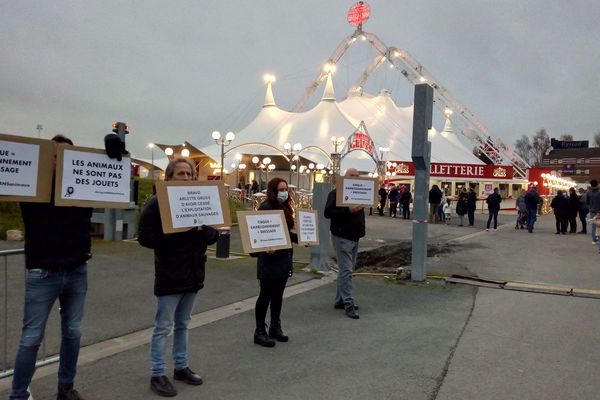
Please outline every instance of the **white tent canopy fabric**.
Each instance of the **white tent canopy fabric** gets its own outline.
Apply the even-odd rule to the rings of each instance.
[[[267,84],[267,90],[263,107],[253,121],[236,134],[235,140],[228,148],[225,165],[233,161],[236,153],[263,155],[278,155],[282,154],[267,146],[246,144],[264,143],[283,151],[284,143],[301,143],[303,149],[313,146],[321,149],[326,153],[334,152],[331,140],[332,136],[347,138],[355,132],[363,120],[374,143],[374,152],[380,147],[388,147],[391,151],[385,155],[385,160],[411,161],[413,107],[398,107],[385,89],[375,96],[360,92],[351,93],[344,101],[336,102],[331,75],[328,76],[321,101],[311,110],[295,113],[282,110],[276,105],[272,92],[271,83]],[[484,164],[454,135],[448,120],[444,132],[430,131],[429,138],[432,144],[431,161],[441,163],[472,164]],[[342,171],[351,166],[363,171],[376,171],[376,166],[370,155],[362,151],[353,151],[342,159]],[[321,152],[307,149],[301,155],[318,163],[328,164],[328,157]],[[220,160],[220,145],[211,145],[200,149],[215,160]]]

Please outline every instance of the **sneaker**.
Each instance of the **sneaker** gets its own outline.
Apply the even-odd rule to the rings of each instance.
[[[354,309],[355,308],[347,308],[345,311],[346,316],[347,316],[352,319],[359,319],[359,315],[358,314]]]
[[[165,397],[173,397],[177,395],[177,392],[175,388],[165,375],[157,377],[151,377],[150,387],[152,391],[160,396]]]
[[[82,396],[81,397],[77,391],[77,390],[70,388],[72,389],[65,390],[61,390],[59,389],[57,396],[57,400],[84,400]]]
[[[489,228],[486,228],[485,230],[486,232],[489,231]]]
[[[336,303],[335,305],[334,303],[334,308],[337,309],[345,309],[345,307],[344,303]],[[355,310],[359,310],[359,306],[355,304],[354,303],[354,308]]]
[[[174,379],[180,381],[184,382],[191,385],[201,385],[203,382],[202,378],[197,374],[192,371],[189,367],[177,370],[174,370]]]
[[[497,231],[497,228],[493,228],[494,231]]]

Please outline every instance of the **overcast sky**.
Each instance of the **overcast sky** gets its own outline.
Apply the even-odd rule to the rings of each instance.
[[[36,124],[43,124],[42,137],[49,138],[58,133],[67,134],[80,145],[100,147],[114,120],[130,124],[129,147],[137,157],[150,158],[147,142],[175,143],[187,140],[198,146],[209,143],[212,130],[239,130],[253,119],[264,100],[263,73],[272,71],[278,78],[274,88],[276,102],[284,109],[292,108],[343,38],[353,33],[353,27],[346,22],[346,14],[354,1],[324,0],[81,1],[19,1],[4,1],[0,15],[0,132],[37,137]],[[537,0],[425,0],[419,1],[371,0],[372,16],[363,29],[377,35],[387,45],[405,49],[460,101],[484,122],[489,130],[510,145],[523,134],[530,136],[543,126],[552,138],[571,133],[578,140],[590,139],[600,128],[600,1],[585,0],[552,2]],[[341,62],[333,80],[339,99],[375,55],[367,44],[357,44]],[[398,72],[380,71],[367,88],[388,88],[400,106],[411,104],[413,89]]]

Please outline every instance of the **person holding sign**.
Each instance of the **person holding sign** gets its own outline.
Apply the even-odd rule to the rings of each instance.
[[[359,206],[341,207],[336,206],[336,188],[329,193],[324,212],[325,218],[331,219],[330,229],[333,245],[336,255],[338,266],[337,288],[334,306],[337,309],[345,309],[346,314],[349,318],[356,319],[360,318],[357,312],[358,307],[354,302],[352,295],[352,274],[355,268],[358,248],[358,242],[361,237],[365,236],[365,217],[363,207]],[[354,168],[351,168],[346,171],[345,177],[359,177],[358,171]]]
[[[282,332],[280,316],[282,307],[283,294],[288,278],[293,274],[292,254],[292,248],[251,254],[257,257],[257,277],[260,282],[260,292],[256,303],[255,312],[256,327],[254,335],[254,343],[266,347],[275,347],[275,341],[287,342],[289,338]],[[283,210],[291,241],[298,244],[297,235],[291,231],[295,226],[292,208],[289,203],[288,185],[284,179],[277,177],[268,182],[267,189],[267,199],[260,205],[259,210]],[[270,304],[271,321],[267,335],[265,319]]]
[[[25,229],[25,265],[27,270],[25,289],[25,300],[22,332],[14,365],[12,388],[9,399],[29,399],[28,389],[34,373],[38,350],[43,338],[46,323],[55,301],[59,299],[62,333],[60,351],[60,362],[58,372],[58,400],[67,399],[77,400],[82,398],[73,387],[80,346],[81,330],[87,286],[87,262],[91,257],[91,242],[90,233],[92,209],[79,207],[56,207],[53,200],[49,203],[20,203]],[[61,135],[57,135],[52,139],[55,145],[62,143],[73,145],[71,140]]]
[[[159,206],[156,196],[152,196],[147,202],[142,212],[138,240],[142,246],[154,249],[155,267],[154,293],[157,300],[157,310],[151,342],[151,390],[161,396],[169,397],[177,395],[177,391],[165,374],[165,355],[168,335],[174,325],[173,343],[174,379],[193,385],[203,384],[202,378],[189,368],[187,351],[188,333],[188,326],[197,293],[204,285],[206,254],[207,246],[217,242],[218,234],[216,229],[203,225],[201,229],[193,228],[184,232],[165,234],[162,228]],[[165,180],[187,181],[196,180],[194,165],[186,158],[176,158],[169,163],[165,171]]]

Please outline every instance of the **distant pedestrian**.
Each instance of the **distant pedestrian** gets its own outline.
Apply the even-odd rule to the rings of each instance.
[[[590,220],[597,216],[598,213],[600,213],[600,190],[597,179],[590,180],[590,190],[587,194],[587,202],[589,209],[589,214]],[[591,223],[591,231],[592,241],[595,245],[598,241],[596,234],[596,229],[597,227],[595,223]]]
[[[437,215],[440,221],[444,223],[445,223],[445,215],[443,209],[443,208],[447,203],[447,199],[446,194],[444,190],[442,190],[442,197],[440,201],[440,204],[437,210]]]
[[[532,186],[530,190],[528,190],[524,197],[525,205],[526,203],[527,219],[527,228],[529,233],[533,233],[534,227],[537,217],[537,212],[538,208],[542,202],[542,200],[538,193],[536,187]]]
[[[280,318],[283,301],[283,295],[288,278],[292,276],[293,270],[292,258],[293,254],[292,249],[282,249],[274,251],[261,252],[252,254],[257,257],[257,277],[260,283],[260,292],[256,302],[255,313],[256,328],[254,334],[254,343],[266,347],[275,347],[275,341],[287,342],[289,338],[283,333]],[[277,177],[270,180],[267,186],[267,199],[260,205],[259,210],[283,210],[287,227],[292,242],[297,243],[297,235],[291,231],[295,225],[292,209],[290,203],[287,181]],[[265,322],[267,311],[270,307],[270,323],[267,335]]]
[[[569,188],[568,207],[567,215],[569,226],[569,233],[574,235],[577,231],[577,222],[576,222],[579,209],[579,198],[574,187]]]
[[[250,188],[250,192],[253,194],[255,194],[259,192],[259,186],[256,180],[252,180],[252,184]]]
[[[141,214],[138,240],[141,245],[154,250],[154,291],[157,307],[150,347],[151,374],[150,389],[161,396],[169,397],[177,395],[177,391],[165,374],[165,355],[167,347],[167,338],[174,326],[173,341],[174,379],[179,380],[191,385],[202,385],[203,379],[189,368],[188,361],[188,326],[198,290],[204,287],[206,255],[207,246],[217,242],[218,234],[216,229],[203,225],[201,229],[193,228],[183,232],[164,234],[162,227],[160,211],[157,197],[153,196],[147,202]],[[191,181],[196,179],[194,166],[190,160],[185,158],[175,158],[166,166],[165,181]]]
[[[384,184],[382,184],[379,190],[378,194],[380,198],[379,203],[379,214],[380,216],[384,216],[384,211],[387,200],[388,194]]]
[[[579,188],[579,208],[578,212],[580,221],[582,227],[579,233],[582,234],[587,234],[587,223],[586,219],[589,212],[589,207],[587,203],[587,192],[584,188]],[[589,186],[588,189],[589,192]]]
[[[550,205],[554,212],[556,223],[556,234],[566,234],[567,229],[567,225],[569,213],[569,204],[568,200],[564,195],[562,190],[558,190],[556,196],[552,200]]]
[[[410,205],[412,201],[412,195],[409,189],[405,188],[406,189],[402,192],[400,201],[402,206],[402,215],[405,220],[410,218]]]
[[[465,188],[463,188],[461,192],[459,194],[456,204],[456,213],[458,217],[459,222],[459,226],[464,226],[464,218],[468,211],[468,194]]]
[[[398,187],[393,183],[392,182],[391,187],[389,194],[389,203],[390,215],[391,217],[396,218],[397,214],[397,209],[399,202],[400,199],[400,195]]]
[[[429,214],[429,223],[435,223],[439,221],[439,217],[437,213],[439,205],[440,205],[442,197],[442,192],[435,183],[429,191],[429,207],[430,205]]]
[[[325,207],[324,216],[331,220],[330,227],[332,242],[335,252],[338,265],[337,287],[334,305],[335,309],[345,309],[346,314],[349,318],[356,319],[360,318],[357,312],[358,308],[355,302],[352,293],[352,274],[356,266],[358,246],[359,239],[365,236],[365,217],[363,208],[359,206],[341,207],[336,204],[336,190],[334,189],[329,193]],[[360,176],[355,168],[349,168],[346,172],[345,176],[352,177]]]
[[[451,222],[453,209],[451,202],[452,204],[451,198],[447,198],[446,202],[443,207],[444,216],[444,220],[447,225]]]
[[[527,212],[525,200],[525,195],[522,191],[516,200],[515,205],[517,212],[517,216],[516,220],[515,229],[524,229],[527,223]]]
[[[91,256],[91,242],[90,233],[92,209],[85,207],[57,207],[52,199],[49,203],[35,203],[21,202],[20,206],[25,228],[25,291],[23,324],[14,366],[12,386],[9,399],[28,399],[30,395],[28,388],[34,374],[39,347],[42,342],[47,321],[54,304],[58,299],[60,306],[61,332],[58,374],[58,391],[57,400],[77,400],[82,398],[74,388],[78,360],[85,299],[88,285],[87,263]],[[62,144],[73,145],[72,141],[62,135],[57,135],[52,140],[55,145]]]
[[[497,221],[498,215],[500,208],[500,204],[502,199],[498,191],[498,188],[494,188],[494,192],[487,197],[486,202],[488,205],[488,210],[489,214],[486,227],[486,231],[489,231],[492,218],[494,222],[493,230],[497,230]]]
[[[473,188],[469,188],[468,194],[467,205],[467,212],[468,216],[469,226],[474,226],[475,210],[476,212],[477,202],[477,195],[474,190]]]

